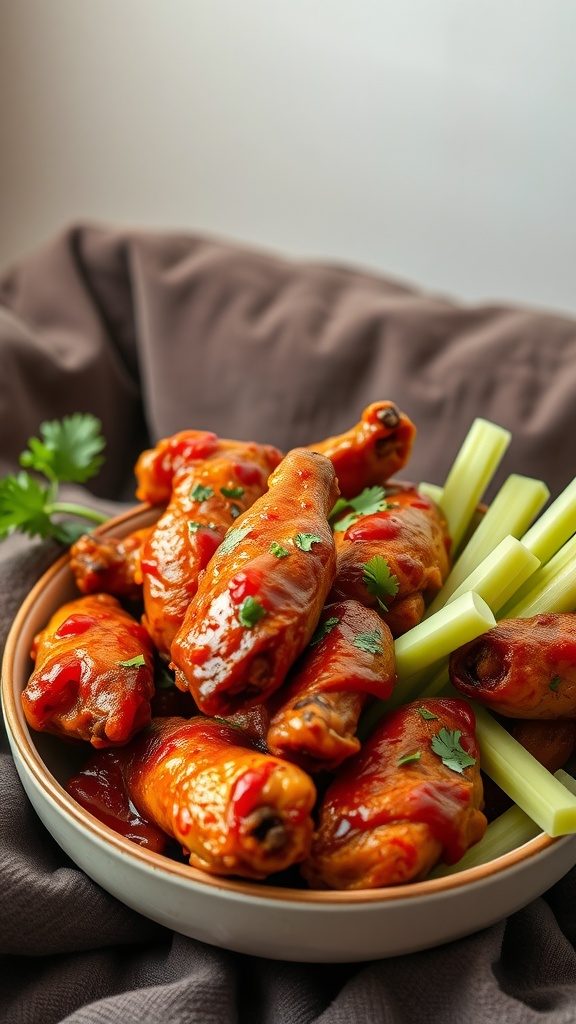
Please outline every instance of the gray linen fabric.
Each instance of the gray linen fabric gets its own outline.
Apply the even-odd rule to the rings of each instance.
[[[487,308],[466,309],[371,275],[339,268],[295,263],[195,237],[130,233],[83,227],[68,230],[0,281],[0,471],[14,469],[18,455],[41,420],[80,410],[100,415],[108,441],[107,464],[94,489],[100,500],[128,499],[133,491],[132,465],[139,447],[186,426],[214,429],[221,434],[272,442],[286,448],[347,428],[371,399],[392,398],[416,421],[419,431],[409,477],[441,481],[474,415],[486,416],[514,430],[514,440],[501,475],[513,471],[543,476],[555,494],[575,475],[576,324],[568,319],[534,311]],[[2,734],[0,745],[0,1019],[3,1024],[360,1024],[367,1022],[462,1024],[567,1024],[576,1020],[576,870],[507,922],[438,949],[378,962],[347,965],[307,965],[261,960],[214,948],[163,929],[125,908],[79,871],[46,832],[26,800]],[[0,560],[0,645],[22,598],[60,549],[50,542],[6,547]]]

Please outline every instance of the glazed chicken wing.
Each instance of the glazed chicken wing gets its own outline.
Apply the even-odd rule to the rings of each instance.
[[[146,631],[111,595],[97,594],[76,599],[62,606],[35,639],[32,654],[37,664],[21,697],[28,724],[34,729],[88,741],[96,748],[125,743],[151,719],[150,701],[154,693],[152,645]]]
[[[576,613],[548,613],[526,618],[502,620],[496,626],[453,653],[450,659],[450,677],[453,684],[459,691],[503,715],[514,718],[538,719],[576,718]]]
[[[165,658],[169,657],[172,640],[182,624],[187,608],[198,587],[198,578],[236,518],[266,491],[269,475],[282,458],[276,448],[262,444],[230,442],[234,446],[228,451],[218,448],[219,454],[180,468],[173,477],[170,502],[142,546],[140,557],[140,569],[143,581],[144,622],[158,650]]]
[[[224,715],[250,703],[263,701],[282,684],[288,671],[313,634],[335,573],[335,547],[327,517],[338,494],[333,466],[326,457],[297,448],[285,457],[269,479],[269,490],[237,520],[205,570],[171,650],[177,685],[190,690],[200,709],[208,714]]]
[[[78,588],[83,594],[98,593],[108,593],[131,600],[141,599],[142,589],[142,579],[140,569],[140,555],[142,546],[153,528],[147,527],[129,534],[126,538],[102,537],[91,534],[84,534],[70,548],[70,567],[74,575]]]
[[[368,486],[383,483],[403,468],[410,455],[416,431],[413,423],[392,402],[382,401],[370,404],[364,411],[360,421],[347,432],[324,440],[308,447],[330,458],[334,466],[341,494],[347,498],[353,497]]]
[[[385,488],[387,506],[384,510],[357,518],[343,531],[337,519],[334,526],[337,549],[337,575],[328,601],[352,598],[379,611],[395,638],[421,621],[426,606],[440,588],[448,573],[450,540],[446,532],[446,523],[435,504],[411,485],[393,482]],[[376,557],[384,560],[395,581],[396,591],[378,593],[377,584],[367,578],[368,563]],[[344,509],[340,516],[340,523],[349,521],[349,513]]]
[[[125,792],[124,805],[132,804],[140,824],[139,833],[132,830],[132,838],[139,842],[143,822],[151,823],[182,845],[193,866],[217,875],[234,875],[258,879],[302,861],[309,851],[313,826],[310,814],[317,796],[311,779],[297,767],[255,749],[241,731],[221,721],[198,717],[188,720],[173,718],[154,720],[126,749],[99,752],[87,767],[67,784],[72,795],[102,820],[107,812],[107,794],[112,779],[117,788],[120,778]],[[108,814],[106,822],[127,835],[125,813],[122,807],[116,824]]]
[[[486,819],[482,812],[482,787],[472,711],[464,700],[445,698],[415,702],[387,713],[360,752],[343,766],[325,794],[310,856],[303,866],[303,874],[313,887],[353,890],[393,885],[423,879],[440,859],[453,864],[485,833]]]
[[[348,600],[325,606],[316,631],[308,647],[294,666],[284,685],[271,699],[270,704],[275,705],[267,737],[268,748],[274,753],[300,765],[309,771],[333,770],[345,759],[358,751],[360,743],[355,734],[360,714],[370,694],[386,701],[391,694],[397,677],[392,634],[376,613],[354,601]]]

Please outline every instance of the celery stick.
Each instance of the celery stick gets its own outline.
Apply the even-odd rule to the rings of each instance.
[[[535,556],[526,550],[521,542],[512,537],[507,537],[497,547],[463,583],[446,603],[445,608],[469,590],[473,591],[486,602],[494,613],[505,604],[523,582],[532,575],[539,563]],[[425,695],[435,695],[435,691],[429,694],[428,686],[443,667],[443,660],[417,672],[407,679],[402,694]],[[405,700],[411,700],[413,696],[407,696]]]
[[[418,486],[418,492],[431,499],[436,504],[440,506],[443,492],[443,488],[439,485],[426,482],[421,482]]]
[[[448,529],[453,541],[453,550],[457,550],[478,503],[491,480],[511,439],[510,431],[478,417],[473,423],[458,453],[446,480],[440,504],[448,523]]]
[[[499,617],[512,618],[527,617],[546,612],[555,613],[576,611],[576,536],[569,539],[552,558],[535,572],[518,591],[512,600],[501,609]]]
[[[502,486],[453,567],[443,586],[427,610],[427,616],[433,613],[445,604],[464,581],[496,547],[508,534],[519,539],[549,498],[549,490],[542,481],[515,474],[511,474]]]
[[[524,582],[531,577],[540,564],[538,559],[516,538],[509,536],[504,538],[490,554],[480,563],[454,592],[445,604],[448,605],[467,591],[474,590],[491,608],[494,613],[507,602]]]
[[[430,619],[420,623],[397,639],[394,643],[398,678],[398,683],[392,696],[388,701],[375,701],[363,715],[358,731],[359,738],[363,741],[384,712],[413,698],[405,695],[403,681],[406,680],[411,693],[418,697],[420,689],[420,671],[447,657],[452,650],[474,639],[495,625],[495,618],[486,603],[473,592],[467,592]]]
[[[427,878],[442,877],[484,864],[518,848],[542,833],[539,827],[518,805],[513,805],[488,825],[483,838],[468,850],[455,865],[439,865]],[[573,794],[576,795],[576,780],[560,768],[553,776]]]
[[[534,524],[521,539],[525,545],[545,564],[576,531],[576,477]]]
[[[476,716],[476,736],[479,744],[482,768],[511,798],[527,814],[549,835],[553,837],[576,832],[576,798],[497,722],[491,716],[487,711],[475,702],[470,702]]]
[[[394,644],[396,657],[397,671],[399,679],[408,677],[449,654],[452,650],[473,639],[495,625],[495,619],[488,605],[472,591],[468,591],[429,619],[421,622],[397,639]]]

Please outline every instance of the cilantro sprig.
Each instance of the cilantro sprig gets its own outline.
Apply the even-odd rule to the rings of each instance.
[[[378,654],[383,654],[382,638],[382,634],[377,628],[372,631],[357,634],[353,641],[353,645],[367,653]]]
[[[441,759],[444,765],[454,771],[459,773],[463,773],[464,769],[475,764],[476,760],[469,755],[462,747],[460,743],[461,732],[458,730],[449,730],[444,727],[432,737],[431,744],[432,749]]]
[[[397,576],[392,574],[387,561],[383,556],[377,555],[364,564],[363,573],[363,582],[368,592],[375,597],[379,606],[384,612],[389,611],[383,599],[395,596],[399,589],[399,582]]]
[[[330,521],[333,521],[333,531],[338,532],[344,532],[359,519],[364,516],[371,515],[381,511],[385,511],[389,506],[386,497],[385,487],[379,485],[365,488],[359,495],[351,499],[339,498],[330,513]],[[341,519],[336,518],[348,507],[352,510]]]
[[[76,413],[59,420],[42,422],[39,429],[39,437],[30,437],[27,448],[20,456],[19,463],[39,476],[34,476],[23,470],[0,479],[0,541],[15,532],[43,538],[53,537],[63,543],[70,544],[86,531],[86,525],[60,520],[62,514],[83,518],[96,523],[104,523],[108,517],[94,509],[74,502],[58,501],[59,484],[67,482],[83,484],[98,472],[104,460],[102,452],[106,444],[101,434],[101,422],[91,414]]]

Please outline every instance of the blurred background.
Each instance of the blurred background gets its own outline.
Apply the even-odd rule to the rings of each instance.
[[[576,136],[574,132],[576,5],[573,0],[395,0],[0,0],[0,269],[75,220],[197,232],[286,254],[368,268],[463,301],[500,300],[576,313],[576,235],[573,216],[576,173]]]

